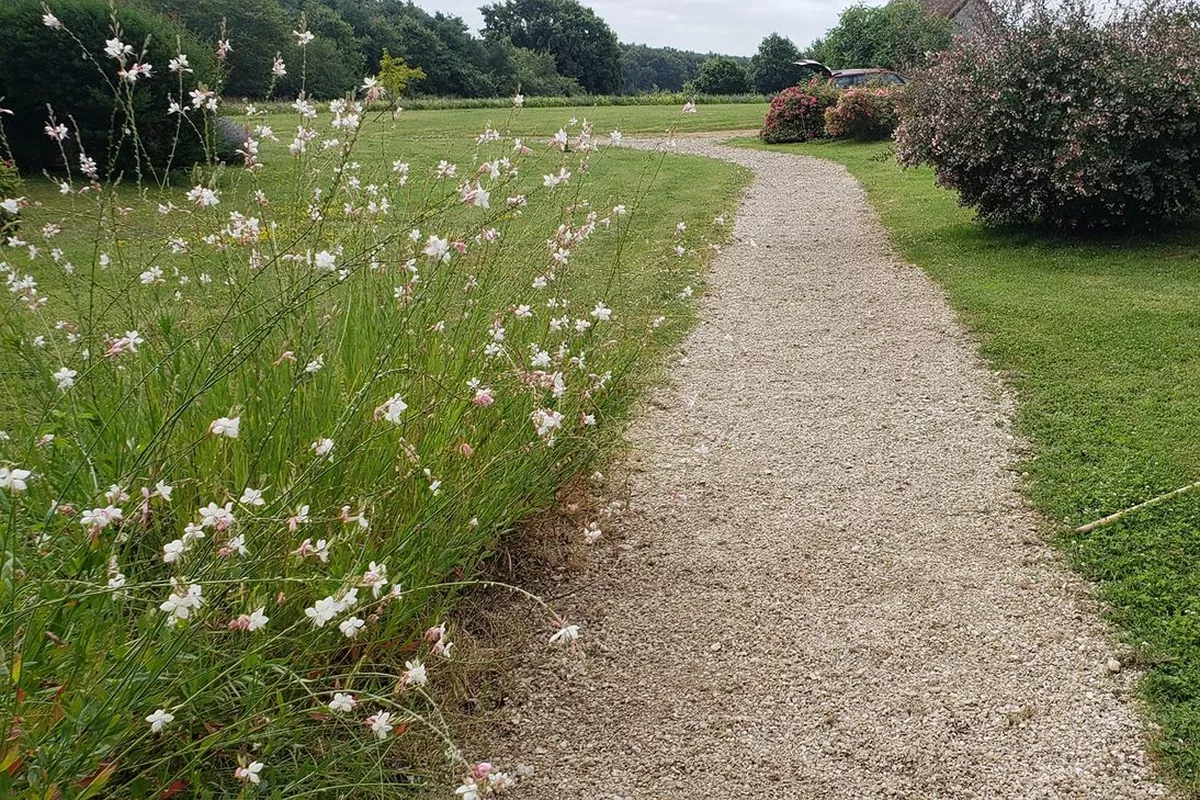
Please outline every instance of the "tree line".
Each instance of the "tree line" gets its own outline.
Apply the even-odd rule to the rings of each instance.
[[[225,29],[234,47],[227,57],[228,75],[225,94],[241,97],[292,96],[302,88],[317,98],[337,97],[378,71],[386,53],[426,75],[409,86],[412,94],[453,97],[484,97],[510,95],[519,89],[527,95],[630,94],[657,91],[681,91],[712,54],[620,43],[611,28],[589,8],[574,0],[503,0],[481,7],[486,25],[476,36],[460,16],[428,12],[408,0],[131,0],[146,12],[157,14],[186,29],[201,44],[214,47]],[[303,22],[315,38],[301,49],[293,33]],[[278,54],[288,67],[286,76],[272,76],[271,67]]]
[[[495,97],[515,94],[563,96],[688,91],[709,94],[774,93],[807,77],[793,62],[803,56],[822,60],[834,67],[874,66],[904,69],[922,61],[927,51],[942,49],[949,43],[949,21],[928,18],[917,0],[895,0],[882,7],[854,6],[843,13],[838,25],[803,51],[779,32],[768,35],[751,58],[622,43],[606,22],[577,0],[500,0],[481,7],[485,27],[476,35],[459,16],[427,12],[409,0],[125,0],[128,4],[185,30],[198,47],[212,48],[227,35],[233,46],[226,59],[225,95],[255,99],[293,97],[302,90],[319,99],[338,97],[359,84],[364,76],[378,74],[382,64],[404,64],[423,73],[408,84],[409,94],[451,97]],[[313,39],[301,48],[294,32],[304,27]],[[285,75],[271,72],[277,56],[287,65]],[[107,3],[103,0],[70,0],[75,3]]]

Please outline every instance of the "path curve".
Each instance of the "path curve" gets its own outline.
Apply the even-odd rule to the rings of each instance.
[[[736,239],[714,260],[700,324],[661,391],[632,430],[632,511],[621,524],[622,544],[598,547],[557,608],[583,628],[582,657],[546,652],[544,638],[512,670],[516,688],[488,754],[505,768],[522,767],[518,798],[821,798],[1142,798],[1167,796],[1152,777],[1132,693],[1134,674],[1108,671],[1113,645],[1082,584],[1044,543],[1007,467],[1013,462],[1009,399],[951,315],[941,291],[917,268],[898,263],[859,186],[841,166],[805,157],[724,147],[709,138],[678,139],[678,151],[729,159],[756,174],[736,221]]]

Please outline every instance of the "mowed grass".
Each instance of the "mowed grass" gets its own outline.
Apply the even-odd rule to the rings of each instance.
[[[1149,670],[1141,687],[1151,719],[1163,727],[1155,747],[1178,782],[1194,792],[1200,789],[1200,492],[1185,495],[1083,536],[1074,534],[1074,528],[1200,478],[1200,223],[1166,234],[1080,241],[1035,233],[988,230],[977,223],[951,192],[935,187],[931,169],[901,170],[885,144],[818,143],[770,148],[842,162],[862,184],[901,253],[940,283],[963,322],[977,334],[983,356],[1019,390],[1018,431],[1032,442],[1035,454],[1021,464],[1030,495],[1070,562],[1098,586],[1117,630]]]
[[[516,115],[505,109],[461,109],[453,111],[402,111],[398,119],[409,136],[425,138],[452,138],[460,135],[463,130],[481,130],[488,124],[499,127],[508,123],[513,134],[519,136],[552,135],[572,117],[581,122],[585,119],[593,123],[598,136],[605,137],[614,129],[626,134],[664,133],[670,130],[681,133],[732,130],[756,130],[761,127],[768,107],[766,103],[699,105],[695,113],[682,114],[679,106],[650,105],[642,106],[586,106],[555,108],[524,108]]]

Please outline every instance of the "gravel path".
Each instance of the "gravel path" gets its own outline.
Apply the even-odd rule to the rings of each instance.
[[[917,269],[897,262],[857,183],[840,166],[803,157],[728,148],[702,138],[679,140],[677,149],[743,163],[757,174],[736,222],[736,238],[714,262],[700,325],[672,371],[672,386],[659,393],[632,431],[632,509],[620,525],[621,544],[597,545],[583,574],[568,577],[558,609],[582,626],[581,653],[547,652],[544,638],[531,642],[513,670],[515,690],[486,753],[507,769],[522,767],[518,798],[855,798],[1139,798],[1167,796],[1151,775],[1140,721],[1129,699],[1135,675],[1121,668],[1087,591],[1041,539],[1011,475],[1010,401],[953,318],[939,289]]]

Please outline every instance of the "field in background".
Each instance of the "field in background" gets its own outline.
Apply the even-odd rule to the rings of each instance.
[[[711,95],[680,92],[660,92],[647,94],[615,95],[530,96],[523,97],[523,108],[561,108],[574,109],[612,106],[637,107],[664,106],[678,108],[690,101],[700,105],[741,104],[763,105],[764,111],[771,97],[752,93],[732,95]],[[442,110],[480,108],[506,109],[513,106],[513,97],[472,98],[440,97],[418,97],[404,98],[400,105],[407,110]],[[285,109],[288,103],[270,102],[258,102],[257,106],[272,109]],[[251,101],[231,99],[225,102],[243,104]]]
[[[768,148],[829,159],[844,164],[862,183],[900,252],[941,284],[964,323],[978,335],[983,356],[1015,386],[1020,396],[1017,430],[1033,443],[1033,455],[1020,464],[1030,495],[1057,542],[1080,571],[1097,584],[1118,631],[1131,648],[1132,662],[1149,670],[1141,688],[1152,719],[1163,727],[1155,747],[1179,780],[1192,790],[1200,789],[1200,492],[1180,497],[1083,536],[1073,533],[1075,527],[1200,479],[1200,223],[1157,236],[1081,240],[985,229],[957,204],[954,193],[935,187],[930,169],[901,170],[890,157],[890,144],[815,143]]]
[[[696,114],[680,114],[680,104],[628,105],[572,105],[561,107],[528,107],[515,114],[509,99],[502,105],[480,107],[468,105],[453,109],[411,110],[407,107],[398,115],[394,130],[396,135],[407,137],[457,139],[459,144],[469,131],[481,131],[487,124],[508,129],[515,136],[551,136],[573,117],[581,124],[585,119],[593,124],[597,137],[605,140],[613,129],[626,134],[664,134],[669,130],[681,133],[734,130],[757,130],[761,126],[769,105],[765,102],[737,102],[709,105],[698,103]],[[285,130],[298,119],[288,105],[256,103],[257,108],[270,111],[270,118],[278,128]],[[369,113],[368,118],[387,115],[382,111]]]

